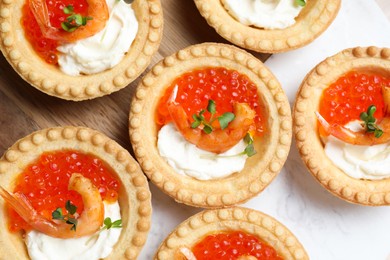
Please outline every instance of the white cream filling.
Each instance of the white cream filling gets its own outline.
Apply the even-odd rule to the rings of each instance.
[[[77,76],[83,74],[92,74],[104,71],[113,67],[119,63],[127,52],[136,36],[138,29],[138,23],[134,11],[130,5],[121,0],[106,0],[110,12],[110,16],[105,28],[101,31],[93,36],[76,42],[62,45],[57,48],[60,53],[58,62],[61,70],[68,75]]]
[[[295,19],[299,14],[303,7],[296,4],[294,0],[221,0],[225,8],[229,13],[232,16],[242,24],[267,29],[283,29],[296,23]]]
[[[246,144],[243,140],[227,151],[218,155],[198,148],[194,145],[186,141],[179,131],[177,131],[174,125],[171,123],[162,127],[159,132],[157,146],[160,154],[177,173],[195,178],[201,180],[207,180],[225,177],[233,173],[241,171],[244,167],[247,157],[246,155],[234,156],[244,151]],[[224,156],[231,156],[231,157],[222,157]]]
[[[33,230],[27,233],[25,241],[31,260],[96,260],[107,257],[112,251],[120,236],[121,228],[112,228],[108,230],[104,230],[93,237],[89,236],[69,239],[63,239],[55,238]],[[119,202],[110,204],[104,202],[105,214],[105,218],[109,216],[113,222],[121,218]]]
[[[354,178],[376,180],[390,177],[390,143],[369,146],[353,145],[346,143],[332,136],[330,136],[323,140],[325,144],[325,152],[329,159],[339,168],[348,175]],[[354,131],[358,131],[362,128],[358,122],[354,121],[345,126]]]

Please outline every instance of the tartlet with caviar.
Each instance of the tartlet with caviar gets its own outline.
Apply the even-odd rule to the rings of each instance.
[[[328,190],[333,194],[347,201],[365,205],[377,206],[390,204],[390,158],[389,154],[390,136],[389,122],[390,88],[390,49],[371,46],[366,48],[360,47],[344,50],[320,63],[307,75],[298,92],[294,108],[294,132],[298,149],[305,164],[314,177]]]
[[[129,120],[129,134],[135,154],[143,170],[155,185],[179,202],[198,207],[225,207],[246,201],[260,192],[274,179],[281,169],[289,152],[292,131],[290,109],[286,96],[277,80],[264,64],[246,52],[230,45],[211,43],[205,43],[191,46],[167,57],[155,66],[143,79],[139,85],[131,104]]]
[[[102,0],[58,0],[54,1],[36,0],[19,0],[15,1],[1,1],[0,6],[0,49],[7,60],[14,69],[23,79],[36,88],[50,95],[64,99],[76,101],[90,99],[106,95],[124,88],[141,74],[145,70],[159,46],[162,34],[163,21],[161,4],[159,0],[136,0],[129,4],[124,1]]]
[[[309,258],[303,247],[294,235],[283,225],[273,218],[263,213],[247,208],[236,207],[227,209],[207,210],[199,213],[182,222],[161,244],[155,255],[155,259],[161,260],[170,259],[195,259],[199,260],[206,259],[276,259],[309,259]]]
[[[8,149],[0,160],[0,214],[1,218],[0,245],[0,259],[72,259],[76,258],[101,259],[136,259],[146,240],[150,226],[151,210],[150,192],[147,181],[139,166],[126,150],[104,135],[92,129],[79,127],[66,127],[62,128],[50,128],[38,131],[21,139]]]
[[[259,52],[268,53],[276,53],[283,52],[299,48],[311,42],[327,29],[338,13],[341,4],[341,0],[333,0],[329,1],[323,0],[292,0],[270,1],[256,0],[258,1],[212,0],[194,0],[199,12],[216,31],[220,35],[227,40],[241,47]]]

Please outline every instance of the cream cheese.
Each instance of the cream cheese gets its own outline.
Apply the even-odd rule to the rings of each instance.
[[[134,11],[130,5],[121,0],[106,0],[110,12],[110,16],[105,28],[101,31],[93,36],[76,42],[62,45],[57,48],[60,53],[58,62],[61,70],[68,75],[77,76],[83,74],[92,74],[107,70],[113,67],[119,63],[127,52],[136,36],[138,29],[138,23]]]
[[[200,149],[185,140],[181,133],[177,131],[174,125],[171,123],[162,127],[159,132],[157,146],[160,154],[177,173],[195,178],[201,180],[207,180],[225,177],[233,173],[241,171],[244,167],[247,157],[246,155],[234,156],[244,151],[246,144],[243,140],[227,151],[216,156],[217,154]],[[231,157],[222,157],[224,156],[231,156]]]
[[[282,29],[291,26],[296,22],[295,19],[299,14],[303,7],[295,3],[295,0],[221,0],[228,13],[241,23],[245,25],[268,29]]]
[[[121,232],[121,228],[113,228],[108,230],[104,230],[93,237],[87,236],[73,239],[63,239],[55,238],[33,230],[27,233],[25,241],[31,260],[96,260],[107,257],[112,252],[113,248],[118,240]],[[118,202],[110,204],[105,203],[105,218],[110,217],[114,221],[122,218],[121,217],[119,203]]]
[[[325,152],[329,159],[339,168],[348,175],[354,178],[376,180],[390,177],[390,143],[369,146],[353,145],[346,143],[332,136],[330,136],[323,140],[325,144]],[[357,131],[362,129],[360,125],[357,121],[354,121],[345,126],[353,131]]]

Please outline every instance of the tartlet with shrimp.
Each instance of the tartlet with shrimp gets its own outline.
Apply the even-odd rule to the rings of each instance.
[[[66,0],[47,1],[43,0],[18,0],[16,1],[1,1],[0,6],[0,49],[7,60],[17,73],[26,81],[39,90],[51,95],[64,99],[76,101],[90,99],[106,95],[124,88],[134,80],[145,70],[159,46],[162,34],[163,21],[161,4],[159,0],[142,0],[128,1],[98,0],[84,0],[80,1]]]
[[[390,158],[389,154],[390,138],[389,118],[390,92],[390,49],[371,46],[366,48],[360,47],[344,50],[320,63],[307,75],[298,92],[294,108],[294,131],[298,149],[305,164],[314,177],[331,193],[347,201],[365,205],[377,206],[390,204]]]
[[[0,214],[1,218],[0,245],[0,259],[8,259],[136,259],[146,240],[150,226],[151,206],[150,193],[146,179],[137,163],[125,149],[104,135],[92,129],[80,127],[60,127],[41,130],[21,139],[8,149],[0,160]]]
[[[282,224],[273,218],[265,214],[255,210],[239,207],[211,210],[205,210],[191,217],[180,224],[171,233],[161,244],[153,259],[159,260],[178,259],[192,260],[213,259],[238,259],[242,260],[265,259],[272,259],[277,260],[286,259],[309,259],[305,250],[296,237]]]
[[[275,53],[284,52],[299,48],[310,43],[326,30],[335,18],[341,6],[341,0],[281,0],[277,1],[253,0],[238,1],[232,0],[194,0],[199,12],[216,31],[220,35],[227,40],[238,46],[255,51],[265,53]]]
[[[153,183],[177,201],[193,206],[210,208],[217,207],[225,207],[246,201],[260,192],[277,176],[287,157],[290,147],[292,131],[290,108],[286,96],[277,80],[261,61],[244,51],[230,45],[211,43],[206,43],[191,46],[167,57],[156,65],[142,80],[131,103],[129,122],[129,134],[136,157],[143,170]]]

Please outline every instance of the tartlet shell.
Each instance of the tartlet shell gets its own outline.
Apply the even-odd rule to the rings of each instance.
[[[325,153],[317,130],[318,124],[317,119],[314,112],[319,110],[319,104],[322,92],[326,88],[332,83],[336,81],[339,77],[352,70],[361,70],[377,72],[389,76],[390,74],[390,48],[369,47],[357,47],[344,50],[318,64],[306,77],[303,81],[297,94],[293,115],[294,133],[297,147],[303,161],[312,175],[320,182],[320,184],[333,194],[338,197],[349,202],[371,206],[390,205],[390,178],[379,180],[363,180],[350,177],[332,163]]]
[[[279,83],[272,73],[265,67],[263,63],[248,53],[231,45],[212,43],[206,43],[191,46],[167,57],[157,64],[153,68],[143,79],[138,86],[130,107],[129,124],[129,133],[135,155],[143,170],[153,183],[177,201],[192,206],[209,208],[224,207],[244,202],[259,193],[274,179],[281,169],[287,157],[290,148],[292,133],[291,111],[287,98]],[[248,159],[243,170],[228,177],[206,181],[202,181],[176,173],[159,154],[157,147],[157,136],[158,130],[155,121],[156,106],[159,99],[174,79],[186,72],[203,67],[225,67],[246,75],[257,86],[259,95],[263,100],[268,116],[268,129],[263,138],[256,137],[254,143],[257,154]]]
[[[284,29],[262,29],[242,24],[231,16],[226,10],[220,0],[194,0],[199,12],[216,31],[220,35],[227,40],[238,46],[255,51],[265,53],[275,53],[284,52],[299,48],[311,42],[327,29],[336,16],[340,8],[341,0],[308,0],[306,5],[297,18],[295,24]]]
[[[92,154],[99,157],[104,161],[113,169],[121,183],[121,187],[119,195],[119,199],[123,224],[121,235],[113,251],[106,259],[136,259],[141,249],[146,241],[148,232],[150,228],[151,214],[151,195],[149,189],[148,183],[138,164],[127,151],[114,141],[97,131],[88,128],[80,127],[59,127],[55,128],[49,128],[35,132],[19,140],[7,150],[0,160],[0,185],[11,192],[13,188],[15,177],[22,172],[24,168],[38,157],[43,152],[64,149],[70,149]],[[5,209],[5,205],[4,200],[0,199],[0,217],[1,221],[0,240],[0,259],[29,259],[26,247],[23,241],[21,233],[10,233],[8,230],[8,215]]]
[[[174,255],[177,249],[183,246],[190,248],[207,235],[214,233],[239,230],[256,236],[274,248],[281,257],[286,260],[292,259],[301,260],[309,258],[305,250],[296,237],[282,224],[273,218],[265,214],[255,210],[240,207],[212,210],[205,210],[191,217],[180,224],[171,233],[161,244],[153,259],[162,260],[174,259]]]
[[[139,25],[138,32],[128,52],[119,64],[108,70],[99,73],[74,77],[65,74],[56,66],[48,64],[38,56],[26,38],[21,24],[22,10],[25,0],[2,0],[0,3],[0,49],[9,63],[14,69],[23,79],[36,88],[44,93],[64,99],[77,101],[91,99],[109,94],[125,87],[138,77],[146,68],[149,64],[153,55],[158,49],[162,36],[163,22],[162,9],[160,0],[136,0],[132,5],[135,11]]]

